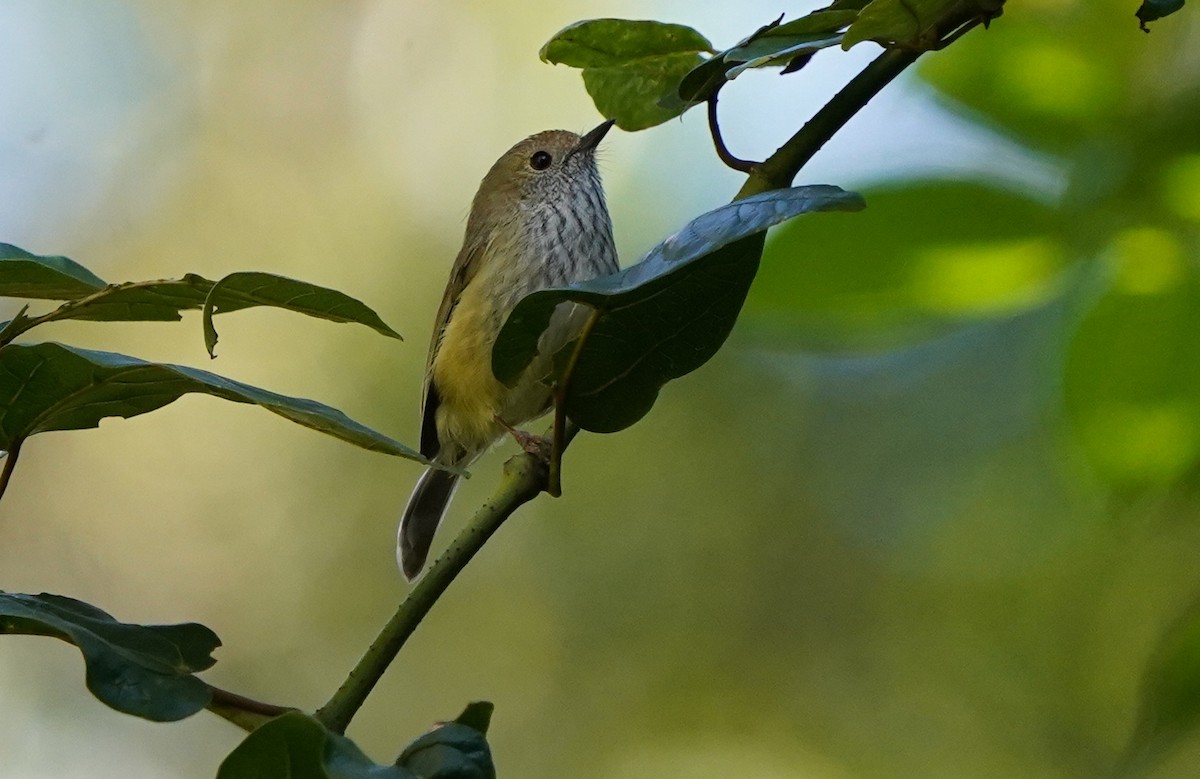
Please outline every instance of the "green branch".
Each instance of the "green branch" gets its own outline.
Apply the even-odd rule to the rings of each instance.
[[[534,455],[525,454],[513,457],[505,463],[501,482],[491,499],[481,507],[447,550],[423,575],[332,698],[314,714],[331,731],[342,733],[390,664],[424,617],[461,571],[508,517],[520,506],[536,497],[546,484],[547,476],[545,464]]]
[[[915,62],[922,52],[909,50],[893,49],[885,52],[870,63],[857,75],[770,157],[752,171],[735,199],[739,199],[762,192],[789,186],[803,166],[855,115],[874,97],[908,67]]]

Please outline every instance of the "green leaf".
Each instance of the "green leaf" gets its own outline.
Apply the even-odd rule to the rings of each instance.
[[[52,636],[76,645],[82,652],[86,666],[86,686],[102,702],[119,711],[150,720],[164,722],[182,719],[205,707],[211,698],[209,687],[192,674],[213,666],[211,652],[221,644],[216,635],[206,627],[195,623],[148,626],[120,623],[103,611],[78,600],[51,594],[29,595],[0,592],[0,634],[20,634]]]
[[[842,46],[847,49],[866,40],[888,45],[896,44],[924,49],[932,43],[930,36],[949,11],[962,4],[963,0],[872,0],[862,11],[846,33]]]
[[[0,243],[0,296],[60,300],[68,300],[95,292],[105,286],[105,282],[83,266],[65,257],[57,256],[38,256],[12,245]]]
[[[495,771],[489,749],[482,731],[463,722],[478,716],[484,709],[490,717],[491,704],[477,703],[469,705],[456,722],[445,723],[419,738],[404,750],[394,766],[382,766],[374,763],[350,740],[327,729],[312,717],[298,712],[284,714],[255,730],[223,761],[216,779],[495,779]]]
[[[639,59],[678,53],[692,53],[711,50],[711,44],[704,36],[688,26],[658,22],[607,18],[577,22],[556,33],[541,49],[539,56],[545,62],[579,68],[600,67],[617,67]]]
[[[211,287],[203,306],[203,326],[206,348],[211,358],[218,336],[211,320],[214,313],[223,313],[255,306],[272,306],[339,323],[353,322],[363,324],[386,336],[402,340],[401,336],[384,322],[376,312],[358,300],[338,291],[298,280],[263,272],[238,272],[226,276]]]
[[[657,22],[614,19],[598,19],[574,23],[556,34],[543,47],[540,54],[543,61],[582,69],[585,86],[597,108],[605,117],[614,119],[619,127],[628,131],[644,129],[661,123],[681,114],[688,106],[672,100],[684,75],[704,61],[700,53],[712,51],[709,41],[690,27]]]
[[[113,284],[87,297],[67,303],[45,317],[48,321],[68,319],[94,321],[179,321],[183,310],[200,309],[213,282],[194,274],[187,274],[181,279],[167,279]]]
[[[535,292],[520,301],[504,325],[493,350],[493,372],[503,383],[513,384],[536,356],[538,340],[558,304],[571,301],[594,309],[594,324],[586,331],[573,372],[564,376],[561,360],[555,379],[566,387],[567,413],[578,426],[597,432],[613,432],[633,424],[649,410],[663,384],[696,369],[714,355],[731,330],[755,274],[762,249],[762,233],[774,225],[806,212],[863,208],[861,197],[832,186],[811,186],[771,191],[732,203],[700,216],[649,252],[641,262],[615,274],[566,287]]]
[[[1130,767],[1148,765],[1160,758],[1183,737],[1200,726],[1200,601],[1197,601],[1167,630],[1147,665],[1143,679],[1138,721],[1125,758]]]
[[[119,354],[81,349],[51,342],[32,345],[10,344],[0,350],[0,449],[8,450],[13,444],[40,432],[96,427],[104,417],[131,417],[158,409],[189,393],[202,393],[241,403],[255,404],[292,421],[363,448],[424,462],[425,458],[412,449],[353,420],[336,409],[311,400],[285,396],[190,367],[150,362]]]
[[[35,325],[50,321],[73,320],[104,321],[179,321],[183,310],[203,308],[205,338],[210,354],[217,337],[210,318],[215,313],[226,313],[256,306],[272,306],[336,322],[354,322],[366,325],[384,335],[402,340],[399,334],[382,321],[378,314],[361,302],[341,292],[273,274],[258,272],[238,272],[215,283],[196,274],[186,274],[183,278],[132,282],[108,285],[82,297],[70,300],[49,313],[36,317],[26,317],[23,311],[0,331],[0,344],[7,343]]]
[[[1150,32],[1147,23],[1162,18],[1178,11],[1184,6],[1184,0],[1144,0],[1136,12],[1140,28],[1146,32]]]
[[[708,100],[726,83],[751,68],[786,65],[797,57],[809,55],[821,49],[841,43],[843,37],[837,32],[857,19],[858,10],[838,10],[822,9],[795,20],[782,24],[775,22],[764,26],[732,47],[710,58],[687,74],[680,82],[677,95],[687,106]]]

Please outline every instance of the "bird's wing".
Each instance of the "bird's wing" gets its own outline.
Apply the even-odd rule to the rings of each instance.
[[[477,272],[482,258],[490,241],[490,237],[481,237],[473,241],[464,242],[454,264],[436,317],[427,358],[422,401],[422,420],[420,438],[420,453],[429,459],[436,455],[440,446],[436,426],[436,412],[440,402],[438,390],[433,381],[432,368],[443,334],[463,291]]]

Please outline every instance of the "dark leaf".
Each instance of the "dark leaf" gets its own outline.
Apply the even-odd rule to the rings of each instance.
[[[339,323],[353,322],[363,324],[386,336],[403,340],[399,334],[384,323],[377,313],[358,300],[338,291],[289,278],[262,272],[238,272],[226,276],[211,287],[203,307],[203,325],[206,348],[211,357],[217,340],[217,334],[212,322],[212,315],[257,306],[272,306]]]
[[[806,66],[813,58],[815,52],[811,52],[798,55],[791,59],[781,71],[781,75],[785,75],[796,72]]]
[[[353,420],[336,409],[314,401],[281,395],[190,367],[149,362],[119,354],[81,349],[54,343],[30,345],[10,344],[0,350],[0,449],[9,449],[13,443],[40,432],[95,427],[105,417],[131,417],[158,409],[189,393],[202,393],[232,401],[258,405],[292,421],[372,451],[376,451],[424,462],[424,458],[408,447]]]
[[[445,723],[419,738],[406,748],[393,766],[381,766],[368,759],[357,746],[343,736],[331,732],[312,717],[298,712],[284,714],[255,730],[222,762],[217,779],[494,779],[495,771],[483,731],[471,725],[480,720],[485,728],[492,704],[474,703],[454,722]]]
[[[731,330],[756,271],[762,248],[762,233],[774,225],[806,212],[861,209],[861,197],[832,186],[810,186],[772,191],[741,200],[702,215],[649,252],[642,261],[618,273],[563,288],[538,291],[519,302],[502,329],[493,351],[493,372],[503,382],[513,384],[536,355],[538,341],[557,305],[570,300],[594,309],[596,319],[583,343],[572,375],[554,377],[567,387],[567,407],[570,418],[586,430],[610,433],[633,424],[650,409],[662,385],[699,367],[715,353]]]
[[[1126,756],[1126,760],[1131,766],[1144,766],[1154,762],[1182,738],[1200,726],[1200,602],[1195,602],[1165,633],[1148,664],[1143,679],[1138,722]]]
[[[68,300],[92,293],[104,287],[106,283],[93,273],[69,258],[58,256],[37,256],[10,244],[0,244],[0,296],[58,300]]]
[[[32,595],[0,593],[0,633],[43,635],[56,637],[76,645],[82,652],[86,666],[87,687],[98,699],[116,710],[154,721],[175,721],[191,715],[205,706],[210,700],[209,686],[192,675],[213,665],[211,653],[221,642],[207,627],[193,623],[161,626],[148,626],[120,623],[101,610],[75,599],[49,594]]]
[[[1150,32],[1147,23],[1162,18],[1178,11],[1184,6],[1185,0],[1144,0],[1136,12],[1140,28],[1146,32]]]
[[[496,773],[485,735],[493,710],[493,704],[486,702],[476,702],[468,705],[455,721],[442,724],[414,741],[400,754],[396,764],[412,771],[418,776],[429,779],[495,779]]]
[[[378,765],[365,756],[355,744],[343,736],[331,732],[310,716],[299,712],[288,712],[255,729],[222,763],[216,779],[418,779],[417,775],[402,768]]]
[[[701,34],[686,26],[647,21],[612,19],[597,19],[574,24],[557,33],[540,51],[543,61],[582,68],[585,85],[597,108],[604,116],[616,120],[618,126],[627,131],[639,130],[659,124],[682,113],[686,106],[672,99],[683,76],[702,62],[701,52],[711,51],[711,45]]]

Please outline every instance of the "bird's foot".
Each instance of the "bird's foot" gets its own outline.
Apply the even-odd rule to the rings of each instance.
[[[548,462],[552,448],[552,443],[549,438],[514,428],[498,416],[494,416],[496,422],[505,428],[518,444],[522,450]]]

